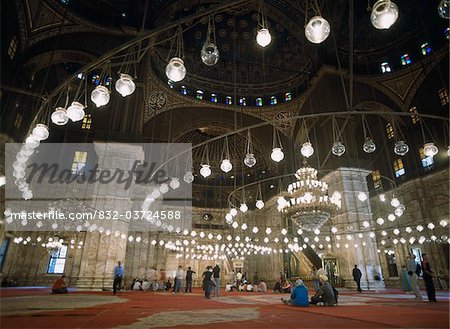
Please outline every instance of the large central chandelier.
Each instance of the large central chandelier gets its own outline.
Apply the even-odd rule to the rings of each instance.
[[[305,162],[303,167],[298,169],[295,174],[297,181],[290,184],[287,189],[288,195],[283,197],[284,201],[278,203],[278,210],[291,220],[300,228],[307,231],[313,231],[320,228],[330,217],[332,212],[340,208],[341,204],[339,193],[334,193],[332,197],[328,197],[328,184],[317,179],[317,169],[307,166]]]

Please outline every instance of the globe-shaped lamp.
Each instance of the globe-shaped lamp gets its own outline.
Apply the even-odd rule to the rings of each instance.
[[[304,142],[301,149],[301,154],[307,158],[309,158],[314,152],[314,148],[313,148],[311,143],[309,142]]]
[[[232,165],[229,159],[223,159],[221,164],[220,167],[223,172],[227,173],[231,171],[232,169]]]
[[[57,107],[53,113],[52,112],[51,118],[52,122],[57,125],[66,125],[69,120],[66,109],[62,107]]]
[[[430,142],[431,143],[425,143],[423,147],[424,153],[427,157],[429,156],[434,157],[438,152],[439,151],[438,148],[434,143]]]
[[[121,73],[120,78],[116,81],[115,86],[116,91],[120,93],[123,97],[130,95],[134,92],[136,87],[132,77],[130,75]]]
[[[184,181],[189,184],[193,182],[194,181],[194,177],[191,171],[186,171],[186,172],[183,178]]]
[[[271,42],[272,38],[270,33],[268,29],[266,28],[262,28],[257,31],[256,41],[260,46],[264,47],[268,46]]]
[[[205,43],[202,48],[201,51],[201,58],[204,64],[210,66],[214,65],[218,62],[219,58],[219,52],[217,46],[213,43]]]
[[[202,164],[201,166],[200,173],[202,176],[206,178],[207,177],[211,175],[211,172],[210,165],[206,164]]]
[[[334,143],[332,147],[332,153],[337,156],[342,156],[345,152],[346,149],[343,143],[342,145],[342,142],[338,141]]]
[[[316,16],[311,18],[305,28],[305,36],[310,42],[318,44],[322,42],[329,36],[330,32],[330,24],[325,19],[320,16]]]
[[[399,11],[397,5],[393,2],[389,0],[378,0],[374,5],[372,10],[371,17],[371,22],[374,27],[378,29],[389,29],[396,21],[398,17]]]
[[[374,152],[376,149],[376,145],[374,141],[371,137],[367,137],[363,144],[363,151],[369,154]]]
[[[248,153],[247,155],[246,153],[246,156],[244,160],[244,164],[249,167],[253,167],[256,163],[256,159],[252,153]]]
[[[86,108],[81,103],[74,101],[67,109],[67,115],[71,121],[72,120],[74,122],[80,121],[84,118],[85,114],[84,108]]]
[[[185,68],[183,60],[177,57],[173,57],[169,62],[166,67],[165,72],[168,79],[174,82],[178,82],[184,79],[186,75],[186,68]]]
[[[409,151],[409,147],[408,146],[405,142],[400,140],[401,141],[396,141],[394,147],[394,153],[398,155],[403,156]]]
[[[272,160],[276,162],[280,162],[284,158],[284,154],[281,148],[276,147],[272,149],[271,158]]]
[[[47,139],[49,136],[49,132],[48,127],[44,124],[37,124],[35,128],[33,130],[32,135],[35,139],[39,141]]]
[[[91,99],[95,104],[98,107],[104,106],[104,105],[108,104],[108,103],[110,99],[110,95],[109,90],[105,87],[101,85],[98,85],[91,93]]]

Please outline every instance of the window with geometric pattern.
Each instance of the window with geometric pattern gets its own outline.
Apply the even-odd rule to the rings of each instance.
[[[420,120],[420,118],[418,114],[417,108],[415,107],[413,107],[409,109],[409,111],[411,114],[411,119],[413,124],[417,124]]]
[[[388,139],[392,139],[394,136],[394,131],[392,125],[389,123],[387,123],[386,126],[386,134]]]
[[[439,98],[442,106],[445,106],[449,104],[449,97],[448,90],[445,88],[441,88],[438,92]]]
[[[375,170],[371,173],[373,184],[375,189],[382,188],[382,186],[380,170]]]
[[[405,170],[404,168],[403,161],[400,159],[395,159],[393,163],[394,173],[395,171],[395,177],[397,178],[405,174]]]
[[[81,129],[85,129],[87,130],[91,129],[91,127],[92,119],[91,114],[86,114],[83,119]]]

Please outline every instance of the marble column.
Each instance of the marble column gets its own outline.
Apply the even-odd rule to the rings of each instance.
[[[362,273],[361,285],[363,289],[379,289],[384,288],[384,281],[374,279],[381,275],[381,268],[380,259],[377,250],[377,244],[375,236],[371,237],[370,232],[375,223],[372,219],[372,214],[368,196],[369,195],[366,178],[370,173],[369,171],[357,168],[339,168],[326,176],[322,179],[329,184],[329,193],[336,191],[340,191],[342,198],[342,207],[330,221],[329,225],[335,226],[338,230],[336,235],[340,235],[340,240],[333,236],[333,250],[332,255],[338,257],[340,277],[346,288],[356,289],[356,283],[353,279],[352,272],[354,265],[358,266]],[[361,192],[365,193],[367,197],[363,202],[357,197]],[[335,247],[337,243],[341,244],[339,248]],[[365,226],[362,223],[367,222]]]
[[[98,227],[102,226],[106,230],[102,234],[97,231],[87,231],[85,238],[77,285],[78,289],[111,289],[113,281],[113,270],[118,261],[121,261],[125,269],[125,278],[127,274],[127,266],[125,258],[129,223],[122,214],[133,209],[133,183],[126,189],[124,184],[115,180],[107,185],[97,182],[93,192],[91,206],[99,211],[115,211],[120,219],[95,222]],[[144,159],[144,154],[142,146],[134,144],[104,143],[95,142],[94,147],[98,157],[99,171],[109,171],[113,172],[119,169],[124,171],[127,176],[132,167],[135,161]]]

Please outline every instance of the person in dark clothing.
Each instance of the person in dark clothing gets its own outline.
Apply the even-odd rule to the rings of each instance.
[[[220,277],[220,268],[218,264],[217,263],[213,269],[213,276],[215,284],[214,287],[214,297],[219,297],[219,293]]]
[[[422,256],[422,268],[423,276],[429,301],[432,302],[437,302],[436,298],[435,289],[433,281],[433,277],[435,277],[435,273],[432,271],[429,263],[428,256],[425,252]]]
[[[211,290],[213,285],[214,285],[214,281],[212,280],[213,274],[212,266],[208,266],[203,274],[203,283],[202,285],[205,292],[205,298],[210,299]]]
[[[328,281],[328,277],[325,275],[319,275],[320,287],[319,289],[314,296],[311,297],[311,301],[310,304],[328,306],[333,306],[337,304],[337,299],[333,288],[329,282]]]
[[[186,272],[186,290],[185,288],[186,293],[191,292],[192,292],[192,275],[195,274],[196,274],[196,272],[191,270],[191,267],[188,267],[188,270]]]
[[[357,283],[357,290],[358,292],[362,292],[361,285],[360,285],[362,274],[360,270],[357,266],[358,265],[354,265],[354,268],[352,273],[354,281]]]

